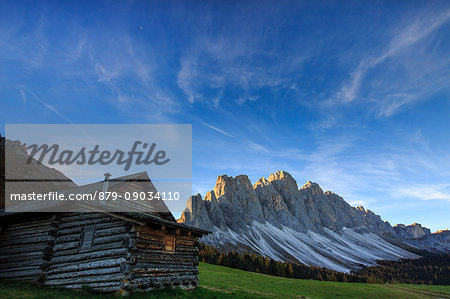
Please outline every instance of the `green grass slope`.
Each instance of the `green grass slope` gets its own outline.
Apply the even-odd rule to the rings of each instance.
[[[388,285],[382,284],[372,284],[327,282],[311,280],[290,279],[243,271],[215,265],[200,263],[199,267],[200,273],[200,287],[193,291],[189,292],[176,289],[169,289],[159,290],[147,293],[134,293],[131,298],[143,298],[245,298],[356,298],[450,298],[450,286],[407,285],[403,284]],[[108,295],[94,294],[85,289],[81,290],[74,290],[53,289],[37,286],[26,282],[0,281],[0,298],[31,298],[36,299],[59,298],[65,299],[84,298],[114,298],[114,295]]]
[[[237,291],[260,297],[281,298],[292,298],[304,296],[308,298],[406,298],[410,299],[415,298],[450,298],[450,286],[409,285],[405,284],[375,284],[334,282],[310,280],[292,279],[277,277],[234,269],[210,264],[200,263],[200,285],[204,288],[217,291],[226,292]]]

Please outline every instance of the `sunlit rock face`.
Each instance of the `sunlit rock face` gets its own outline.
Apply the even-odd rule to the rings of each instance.
[[[450,253],[450,230],[441,230],[433,233],[427,228],[418,223],[414,223],[410,225],[399,224],[394,226],[393,228],[398,238],[402,239],[403,242],[411,246],[426,250],[435,253]]]
[[[362,264],[373,264],[376,259],[396,259],[404,257],[416,257],[415,255],[389,243],[384,239],[391,238],[398,238],[398,233],[390,224],[374,213],[361,207],[352,207],[340,196],[330,191],[324,192],[317,183],[309,181],[300,188],[292,176],[286,171],[278,171],[265,178],[260,178],[253,186],[246,175],[231,177],[224,175],[218,177],[215,187],[202,199],[199,194],[189,199],[186,209],[178,221],[214,232],[203,238],[204,242],[225,250],[252,251],[276,259],[332,268],[338,270],[347,271],[358,267]],[[408,233],[414,236],[419,236],[423,234],[420,229],[409,229]]]
[[[406,226],[403,224],[399,224],[394,226],[394,230],[397,235],[402,238],[405,239],[419,238],[429,234],[431,234],[431,233],[430,229],[426,228],[421,226],[423,225],[416,223],[410,225]]]

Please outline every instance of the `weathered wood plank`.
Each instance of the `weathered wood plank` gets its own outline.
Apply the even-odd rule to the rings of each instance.
[[[39,275],[43,273],[41,269],[38,267],[23,267],[25,268],[10,270],[12,271],[0,271],[0,278],[7,278],[26,277],[33,277]]]
[[[113,282],[117,283],[124,279],[125,275],[121,273],[116,273],[116,274],[109,272],[104,273],[106,274],[91,275],[87,276],[83,275],[79,277],[75,277],[67,278],[67,276],[62,276],[65,278],[57,279],[47,279],[44,285],[53,286],[60,286],[78,284],[82,284],[102,282]]]
[[[111,219],[111,217],[106,217],[102,218],[99,218],[84,220],[69,222],[61,223],[59,226],[60,229],[64,229],[77,227],[90,225],[107,223],[112,222],[114,222],[114,219]]]
[[[106,228],[100,229],[96,228],[96,238],[105,237],[115,235],[124,234],[128,234],[130,230],[130,227],[124,226],[116,226],[118,227]]]
[[[61,223],[74,222],[88,220],[103,218],[110,218],[111,220],[111,217],[101,213],[95,213],[78,213],[61,217]]]
[[[109,243],[119,242],[120,241],[122,242],[130,237],[128,233],[123,233],[125,234],[113,235],[102,237],[95,237],[93,242],[93,246],[98,245]]]
[[[21,262],[14,261],[10,262],[0,263],[0,269],[11,269],[23,267],[34,266],[39,266],[43,264],[44,262],[41,257],[37,259],[29,259],[25,261],[19,261]]]
[[[131,252],[136,253],[143,253],[141,254],[149,253],[160,254],[163,252],[159,249],[160,250],[149,249],[134,247],[130,247]],[[198,256],[198,250],[193,252],[175,251],[174,255],[175,254],[179,255],[194,256]]]
[[[14,253],[10,253],[9,255],[3,254],[0,257],[0,264],[6,263],[9,262],[18,262],[27,260],[32,259],[43,259],[44,255],[43,252],[33,252],[35,251],[29,252],[24,252],[19,254],[15,251]]]
[[[109,222],[97,224],[93,224],[92,226],[94,227],[96,231],[100,231],[104,229],[125,227],[127,226],[127,222],[123,221],[112,221],[114,222]],[[68,235],[70,234],[81,233],[83,229],[83,226],[77,226],[79,227],[74,227],[62,229],[60,228],[58,231],[57,236]]]
[[[53,248],[54,253],[58,251],[62,251],[72,249],[78,249],[80,241],[75,241],[73,242],[63,243],[59,244],[55,244]]]
[[[106,275],[107,276],[116,273],[120,273],[120,267],[110,267],[106,268],[90,268],[82,270],[80,269],[79,271],[75,270],[71,270],[71,272],[57,273],[53,274],[47,273],[46,280],[46,284],[51,282],[51,281],[56,279],[71,278],[81,277],[94,276]]]
[[[132,273],[139,274],[154,274],[158,275],[162,274],[175,273],[173,274],[179,273],[198,274],[198,270],[193,268],[179,268],[175,266],[172,267],[174,268],[169,268],[165,267],[154,267],[136,268],[132,270]]]
[[[79,271],[83,270],[103,268],[120,267],[121,264],[126,262],[126,258],[120,258],[116,259],[108,260],[103,260],[99,261],[83,263],[79,263],[66,266],[62,266],[54,265],[50,266],[47,270],[47,274],[49,275],[59,273],[74,271]]]
[[[116,248],[118,249],[113,249],[96,251],[76,254],[72,254],[60,256],[54,256],[51,260],[50,264],[58,264],[74,262],[83,261],[99,258],[114,257],[124,257],[127,253],[127,248]]]
[[[181,240],[177,238],[176,239],[176,245],[180,245],[189,246],[195,247],[196,245],[194,241],[188,240]]]
[[[92,246],[90,250],[83,252],[85,253],[89,252],[93,252],[107,249],[111,249],[124,248],[124,246],[123,242],[114,242],[116,243],[111,243],[98,245]],[[79,253],[78,249],[78,245],[76,248],[62,250],[60,249],[54,251],[53,254],[54,257],[58,256],[62,256],[66,255],[75,254]]]
[[[173,277],[167,276],[158,277],[154,276],[137,277],[137,276],[132,279],[132,283],[136,284],[157,286],[157,284],[162,285],[166,282],[171,281],[169,280],[175,281],[180,283],[187,282],[192,282],[198,280],[198,276],[196,275],[175,275],[177,279],[173,279]]]
[[[159,236],[151,235],[139,232],[137,232],[136,235],[137,238],[141,238],[145,240],[160,242],[164,242],[164,236]]]
[[[173,260],[140,260],[135,263],[131,263],[133,264],[154,265],[159,267],[172,266],[172,265],[179,266],[183,266],[195,268],[198,264],[198,261],[189,261],[189,262]]]
[[[197,261],[198,259],[197,257],[188,255],[180,255],[176,253],[172,254],[164,254],[160,252],[161,253],[137,253],[133,254],[134,260],[138,261],[143,260],[143,261],[148,260],[168,261],[183,262],[188,262]]]
[[[19,254],[20,254],[24,252],[40,252],[49,247],[48,245],[43,243],[44,244],[39,244],[28,246],[18,246],[4,247],[0,248],[0,255]]]
[[[96,290],[107,292],[111,292],[120,289],[120,282],[100,282],[96,283],[76,284],[69,284],[64,286],[65,288],[78,289],[82,287],[84,285],[92,288]]]
[[[81,234],[79,233],[73,233],[75,234],[70,234],[61,236],[57,236],[55,239],[55,244],[59,244],[68,243],[76,241],[79,241],[81,237]]]
[[[37,244],[48,244],[55,239],[54,238],[54,237],[47,234],[43,234],[45,235],[40,235],[33,237],[18,238],[12,239],[8,239],[0,241],[0,246],[2,247],[19,246]]]
[[[75,227],[63,229],[59,228],[57,232],[57,237],[63,236],[65,235],[80,234],[82,232],[83,228],[82,226],[77,226],[79,227]]]
[[[17,238],[21,238],[32,235],[40,235],[45,234],[54,235],[52,234],[57,232],[57,228],[49,226],[44,226],[46,227],[40,227],[26,230],[26,229],[22,230],[18,230],[0,233],[0,241],[6,239]]]

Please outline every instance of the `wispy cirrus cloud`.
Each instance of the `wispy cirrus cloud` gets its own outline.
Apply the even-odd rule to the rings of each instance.
[[[369,71],[390,58],[398,55],[407,48],[426,38],[450,20],[450,9],[445,9],[442,11],[438,11],[422,13],[415,17],[412,23],[409,22],[396,32],[390,42],[388,47],[378,55],[366,57],[361,60],[356,68],[350,74],[350,78],[348,82],[344,84],[336,96],[337,100],[343,103],[352,102],[357,96],[364,78]],[[412,97],[405,96],[402,101],[397,101],[396,103],[385,108],[384,115],[388,116],[401,106],[411,101]]]
[[[422,200],[445,200],[450,201],[450,184],[442,184],[424,184],[412,185],[400,187],[395,190],[398,196],[407,197],[411,197]]]
[[[308,53],[296,53],[291,57],[280,57],[275,53],[265,49],[261,41],[255,40],[249,41],[247,36],[236,36],[232,36],[219,38],[206,36],[200,37],[197,40],[181,58],[180,62],[181,66],[177,76],[178,87],[183,91],[190,103],[209,101],[214,98],[213,104],[216,108],[223,99],[232,100],[239,105],[249,102],[257,101],[259,97],[254,93],[265,88],[290,88]]]
[[[218,128],[206,122],[203,122],[202,120],[201,124],[211,129],[224,135],[229,137],[236,138],[235,136],[231,134],[224,130]]]

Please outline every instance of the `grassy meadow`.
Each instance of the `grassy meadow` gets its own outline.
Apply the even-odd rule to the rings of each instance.
[[[292,279],[277,277],[218,266],[204,263],[200,263],[199,267],[200,287],[193,291],[185,291],[178,289],[166,289],[145,293],[135,293],[130,298],[285,298],[405,298],[409,299],[420,298],[450,298],[450,286],[391,284],[374,284],[352,283],[333,282],[309,280]],[[38,299],[57,298],[114,298],[114,295],[106,295],[91,293],[89,289],[73,290],[53,289],[39,286],[24,282],[6,281],[2,280],[0,284],[0,298],[34,298]]]

